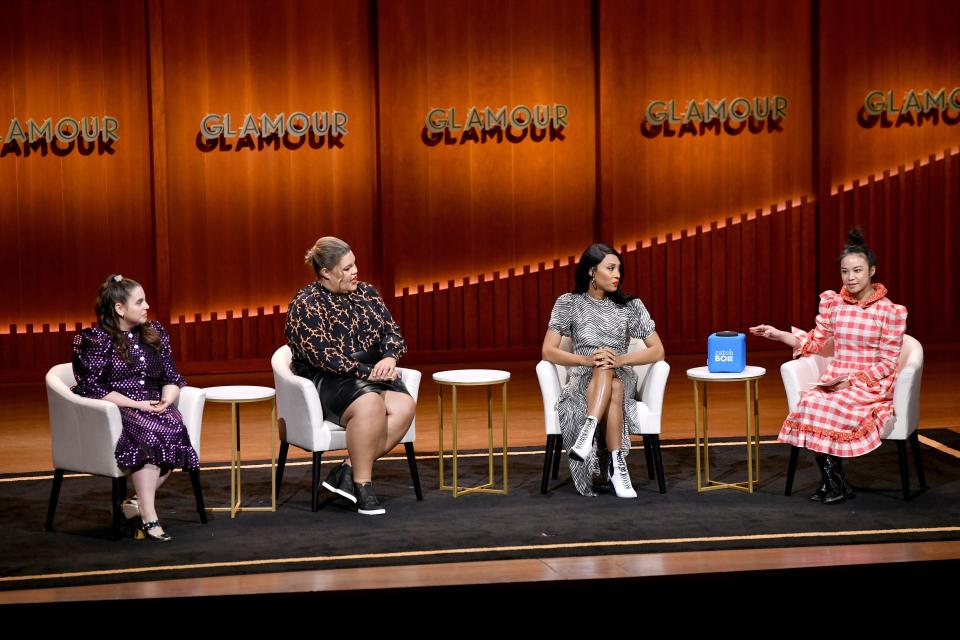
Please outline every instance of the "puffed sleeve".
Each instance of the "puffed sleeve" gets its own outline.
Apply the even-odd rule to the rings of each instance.
[[[650,336],[655,330],[655,323],[642,302],[639,298],[634,298],[628,302],[628,329],[630,338],[638,338],[643,340]]]
[[[407,351],[407,346],[400,333],[400,328],[393,318],[382,298],[374,287],[369,285],[366,292],[375,310],[376,315],[382,320],[380,346],[380,350],[383,357],[391,357],[398,361]]]
[[[186,386],[186,381],[179,373],[176,367],[172,352],[170,335],[163,326],[156,322],[151,322],[152,327],[160,337],[161,343],[159,355],[161,359],[162,365],[163,377],[161,383],[162,386],[173,385],[180,387]]]
[[[904,306],[891,303],[884,314],[878,348],[879,354],[878,360],[870,367],[853,375],[851,382],[854,386],[860,386],[875,391],[880,389],[881,381],[893,375],[896,371],[906,328],[907,311]]]
[[[287,312],[285,331],[289,346],[295,356],[317,369],[332,373],[364,379],[369,377],[372,367],[357,361],[344,352],[342,342],[338,341],[327,318],[328,311],[312,296],[303,291],[292,300]]]
[[[106,386],[105,371],[109,364],[112,345],[110,337],[104,332],[90,328],[79,333],[73,338],[72,349],[72,357],[73,371],[77,384],[72,388],[73,392],[81,396],[96,399],[103,398],[112,390]]]
[[[567,293],[560,296],[555,303],[548,324],[548,329],[567,337],[571,336],[572,323],[574,311],[573,304],[574,303],[572,294]]]
[[[841,296],[832,290],[827,290],[820,294],[820,301],[818,313],[815,323],[815,328],[809,332],[805,332],[795,327],[791,327],[792,334],[799,340],[793,354],[794,357],[812,355],[820,352],[833,336],[834,331],[833,320],[837,305],[842,303]]]

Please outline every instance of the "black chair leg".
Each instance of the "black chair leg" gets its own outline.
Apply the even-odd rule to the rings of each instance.
[[[200,480],[199,469],[188,470],[195,498],[197,511],[199,515],[201,523],[207,524],[207,518]]]
[[[784,495],[787,496],[791,496],[794,481],[798,457],[799,452],[799,448],[795,446],[791,446],[790,456],[788,466],[785,490]]]
[[[289,448],[289,443],[285,441],[281,441],[277,464],[276,481],[276,499],[279,500],[279,496],[286,462]]]
[[[117,540],[122,537],[123,515],[121,506],[126,497],[126,475],[112,479],[113,489],[112,494],[112,529],[113,539]]]
[[[414,448],[414,444],[412,442],[404,443],[405,452],[414,488],[417,501],[422,501],[423,497]]]
[[[662,461],[659,434],[652,434],[648,436],[652,445],[650,448],[654,462],[659,489],[660,494],[665,494],[666,492],[665,478]]]
[[[649,480],[655,478],[655,473],[651,439],[649,435],[643,435],[644,451]]]
[[[319,452],[313,452],[312,475],[312,481],[311,485],[312,489],[311,496],[311,511],[314,512],[318,511],[319,507],[319,494],[320,476],[322,452],[318,451]]]
[[[924,489],[929,488],[926,482],[924,470],[921,456],[921,452],[919,440],[919,435],[918,431],[914,431],[909,437],[914,458],[914,462],[920,487]]]
[[[905,501],[909,501],[911,498],[910,492],[908,468],[906,448],[906,443],[902,440],[897,440],[898,459],[901,479],[903,497]]]
[[[54,518],[64,474],[64,470],[60,469],[56,469],[54,474],[53,483],[50,496],[47,515],[44,528],[45,531],[52,531]]]
[[[559,476],[559,469],[563,446],[562,443],[562,434],[556,434],[556,438],[554,448],[552,471],[552,477],[555,481]]]
[[[553,464],[554,452],[558,435],[554,434],[548,434],[546,440],[540,492],[544,496],[548,490],[549,480]]]

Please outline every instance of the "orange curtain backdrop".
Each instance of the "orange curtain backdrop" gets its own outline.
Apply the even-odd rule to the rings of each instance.
[[[929,1],[906,4],[889,0],[850,0],[843,2],[822,2],[820,10],[820,38],[822,50],[820,69],[821,85],[820,108],[823,188],[834,187],[906,164],[960,144],[960,113],[949,111],[955,123],[951,125],[944,121],[898,122],[896,113],[889,118],[889,126],[863,126],[857,118],[869,91],[893,92],[895,106],[900,107],[908,90],[938,92],[943,87],[949,92],[960,84],[960,3]]]
[[[600,50],[602,191],[601,204],[606,231],[620,245],[681,230],[812,193],[811,6],[807,1],[784,3],[750,0],[733,4],[681,0],[669,3],[647,1],[613,0],[599,3],[601,43]],[[676,100],[678,116],[691,100],[718,100],[783,95],[789,100],[781,131],[729,133],[682,134],[674,124],[673,135],[643,136],[641,128],[649,102]]]
[[[154,289],[154,239],[151,209],[146,28],[143,4],[120,0],[99,2],[94,9],[82,1],[25,1],[4,2],[0,27],[0,135],[6,139],[11,120],[17,118],[26,128],[29,118],[40,124],[47,119],[95,117],[111,116],[119,121],[118,138],[108,150],[84,143],[85,155],[77,144],[57,143],[67,153],[59,156],[52,148],[16,143],[0,147],[0,284],[3,295],[0,326],[67,322],[92,322],[97,288],[108,274],[120,272],[142,282],[150,299]]]
[[[382,186],[385,233],[385,262],[394,269],[393,278],[397,289],[497,271],[579,253],[594,238],[596,174],[593,47],[590,3],[585,0],[505,0],[457,2],[420,0],[378,3]],[[422,139],[425,118],[430,108],[455,108],[461,125],[470,107],[493,108],[556,103],[569,107],[569,125],[562,133],[564,139],[474,142],[454,133],[455,144],[428,145]]]
[[[188,0],[169,0],[162,3],[162,22],[167,181],[157,187],[167,191],[169,223],[170,294],[173,316],[286,304],[298,288],[313,277],[302,261],[306,251],[320,235],[335,235],[349,242],[355,250],[363,279],[377,281],[375,86],[373,72],[369,3],[307,0],[278,3],[266,0],[226,5]],[[339,110],[349,116],[342,148],[300,146],[297,150],[269,145],[260,151],[238,145],[238,138],[228,138],[229,150],[200,151],[198,144],[201,118],[208,113],[230,114],[238,131],[246,114],[269,114]]]

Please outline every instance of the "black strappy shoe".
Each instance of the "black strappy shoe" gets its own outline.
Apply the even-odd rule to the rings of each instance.
[[[161,542],[171,541],[173,537],[165,532],[161,533],[156,532],[155,530],[160,528],[160,523],[156,520],[149,522],[141,522],[141,526],[136,531],[135,538],[139,540],[149,540]]]

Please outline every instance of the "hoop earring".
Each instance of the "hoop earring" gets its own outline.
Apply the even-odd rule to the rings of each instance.
[[[590,284],[591,288],[596,289],[598,288],[596,282],[595,278],[592,278]]]

